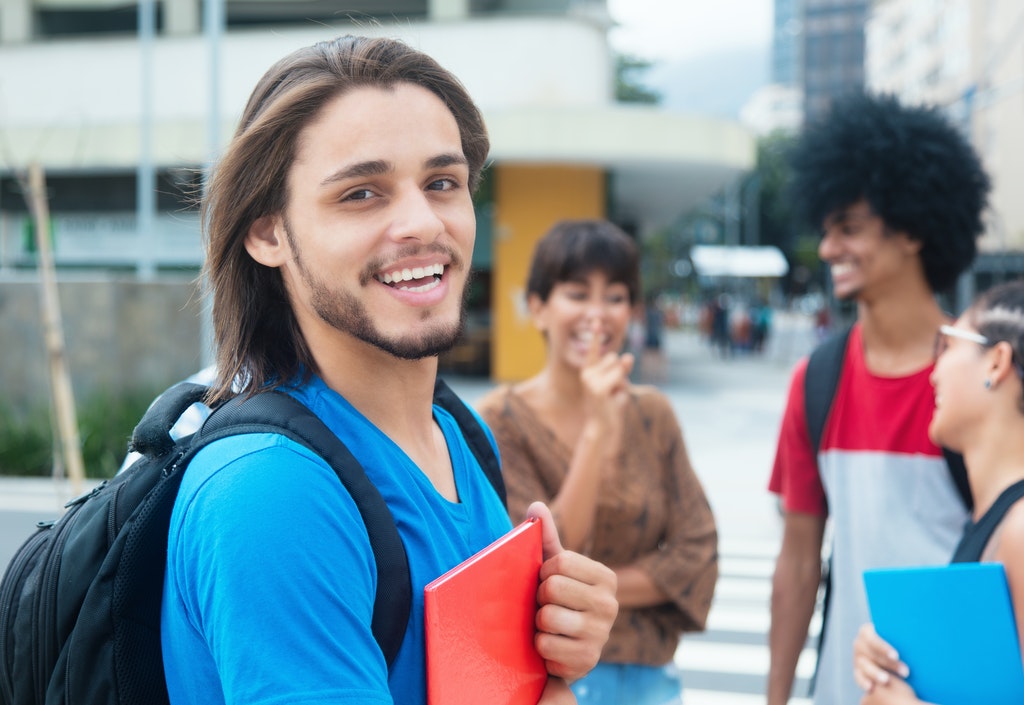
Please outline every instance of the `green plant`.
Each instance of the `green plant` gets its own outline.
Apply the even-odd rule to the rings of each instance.
[[[82,454],[86,475],[93,478],[113,477],[124,458],[132,431],[157,392],[136,390],[119,396],[107,393],[92,395],[79,404],[77,413]],[[53,465],[53,436],[48,408],[42,406],[19,416],[12,409],[0,407],[0,474],[26,476],[50,476]]]
[[[48,476],[51,472],[53,457],[52,451],[53,441],[50,429],[50,418],[46,409],[34,409],[26,415],[19,416],[10,408],[0,406],[0,474],[9,475]]]

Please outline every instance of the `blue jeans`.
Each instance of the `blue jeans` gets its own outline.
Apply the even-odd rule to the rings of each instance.
[[[585,677],[573,683],[571,687],[580,705],[682,705],[682,682],[678,667],[673,662],[663,666],[649,666],[633,664],[618,664],[601,662]]]

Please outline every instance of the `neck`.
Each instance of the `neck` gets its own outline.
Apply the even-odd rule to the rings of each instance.
[[[560,362],[549,361],[539,376],[545,382],[542,386],[548,390],[552,400],[561,405],[576,407],[583,398],[584,391],[579,368],[573,367]]]
[[[1024,480],[1024,434],[1019,413],[1014,410],[1015,418],[987,419],[980,423],[978,433],[972,435],[974,441],[964,447],[963,454],[974,502],[973,516],[976,521],[986,512],[1005,489],[1020,480]]]
[[[918,286],[908,285],[898,294],[875,299],[862,299],[858,301],[858,320],[861,325],[865,356],[869,367],[873,372],[895,376],[912,372],[923,368],[933,361],[935,335],[939,326],[949,321],[949,317],[943,312],[931,291],[923,283]]]
[[[433,429],[432,399],[438,364],[436,356],[413,361],[401,359],[352,337],[338,334],[329,346],[311,347],[322,379],[332,389],[340,394],[374,424],[402,447],[410,439],[420,438]]]

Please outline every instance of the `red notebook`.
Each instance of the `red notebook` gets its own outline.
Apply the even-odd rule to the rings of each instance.
[[[528,519],[501,538],[424,587],[428,705],[536,705],[546,684],[546,668],[534,645],[537,588],[542,560],[541,527],[539,520]]]

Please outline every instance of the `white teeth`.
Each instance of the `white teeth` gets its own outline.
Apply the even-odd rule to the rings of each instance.
[[[399,286],[398,288],[405,291],[416,292],[423,292],[428,291],[440,285],[440,280],[432,279],[427,283],[420,286]]]
[[[379,280],[386,284],[398,283],[415,279],[422,279],[426,277],[437,276],[443,275],[444,269],[444,265],[440,263],[423,267],[407,268],[384,273],[378,276]],[[411,290],[419,290],[415,288]]]

